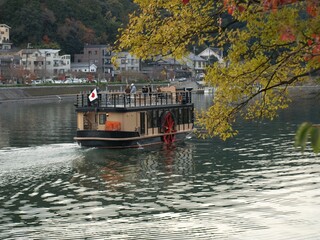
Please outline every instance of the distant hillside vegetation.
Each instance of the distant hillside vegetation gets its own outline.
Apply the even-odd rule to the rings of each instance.
[[[11,27],[10,34],[10,39],[14,44],[15,47],[26,48],[29,42],[33,47],[46,48],[57,48],[61,49],[63,53],[73,54],[80,53],[85,43],[94,44],[112,44],[116,39],[118,28],[127,23],[128,19],[128,14],[134,10],[135,6],[132,0],[27,0],[0,0],[0,23],[9,25]]]

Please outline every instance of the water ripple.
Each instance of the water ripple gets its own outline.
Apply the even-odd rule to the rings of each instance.
[[[92,149],[81,149],[74,144],[53,144],[23,148],[0,149],[0,239],[171,239],[319,239],[320,215],[320,164],[318,156],[308,150],[302,154],[293,148],[292,134],[283,134],[281,138],[274,138],[266,134],[254,135],[248,128],[246,133],[231,141],[222,142],[215,139],[202,140],[192,139],[184,143],[167,148],[161,147],[139,150],[116,151]]]

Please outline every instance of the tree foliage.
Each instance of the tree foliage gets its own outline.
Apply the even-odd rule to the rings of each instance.
[[[310,75],[320,70],[320,9],[318,0],[297,1],[293,0],[266,0],[262,1],[248,0],[225,0],[221,1],[205,0],[173,0],[169,1],[149,0],[135,0],[140,9],[130,15],[129,25],[121,30],[118,43],[119,49],[128,49],[134,54],[144,59],[150,58],[154,55],[164,55],[169,54],[179,58],[185,54],[190,46],[203,45],[219,47],[227,52],[223,65],[216,63],[207,69],[206,82],[216,88],[213,104],[210,108],[197,114],[197,124],[206,129],[209,136],[218,136],[224,140],[238,133],[233,124],[239,116],[249,120],[264,118],[271,119],[277,117],[277,111],[287,107],[290,100],[288,96],[288,87],[298,84],[308,79]]]
[[[305,122],[301,124],[298,129],[295,138],[295,146],[301,148],[302,151],[304,151],[306,146],[306,144],[309,140],[311,142],[311,146],[313,150],[315,153],[319,153],[320,151],[320,126],[318,125],[314,125],[308,122]]]

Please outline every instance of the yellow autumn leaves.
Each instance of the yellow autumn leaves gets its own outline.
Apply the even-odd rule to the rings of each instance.
[[[183,4],[181,0],[135,0],[140,9],[130,16],[130,24],[120,31],[118,46],[119,50],[124,49],[143,59],[147,59],[157,55],[169,55],[176,58],[181,58],[194,46],[200,47],[213,46],[221,48],[225,51],[224,65],[216,63],[208,67],[205,80],[208,84],[216,89],[212,106],[204,111],[197,114],[196,122],[199,127],[206,129],[206,134],[201,133],[200,136],[216,136],[226,139],[237,134],[237,130],[232,126],[238,117],[249,119],[265,118],[272,119],[277,116],[277,111],[287,107],[290,100],[288,94],[287,87],[303,82],[314,71],[320,68],[320,61],[309,60],[305,57],[313,53],[318,44],[312,36],[320,36],[320,15],[311,16],[306,10],[307,2],[303,1],[289,2],[274,9],[266,9],[261,3],[252,1],[231,1],[235,6],[240,5],[232,11],[232,15],[228,15],[228,11],[222,1],[204,0],[196,0]],[[313,55],[311,59],[316,59]]]

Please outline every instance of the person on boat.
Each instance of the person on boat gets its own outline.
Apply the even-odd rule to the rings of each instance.
[[[156,97],[156,101],[157,101],[159,100],[157,99],[162,97],[161,89],[159,85],[156,89],[157,92]]]
[[[130,94],[131,90],[129,85],[126,85],[125,92],[126,94]]]
[[[131,88],[130,93],[132,94],[136,94],[136,87],[133,82],[131,85]]]
[[[152,94],[152,91],[151,84],[149,84],[148,87],[149,96],[153,95]]]
[[[145,85],[142,89],[143,96],[146,97],[147,97],[148,91],[148,87]]]
[[[131,85],[130,95],[131,93],[131,98],[134,99],[135,97],[136,91],[136,87],[133,82]]]
[[[130,103],[130,94],[131,90],[129,85],[127,85],[125,89],[126,99],[127,103]]]

